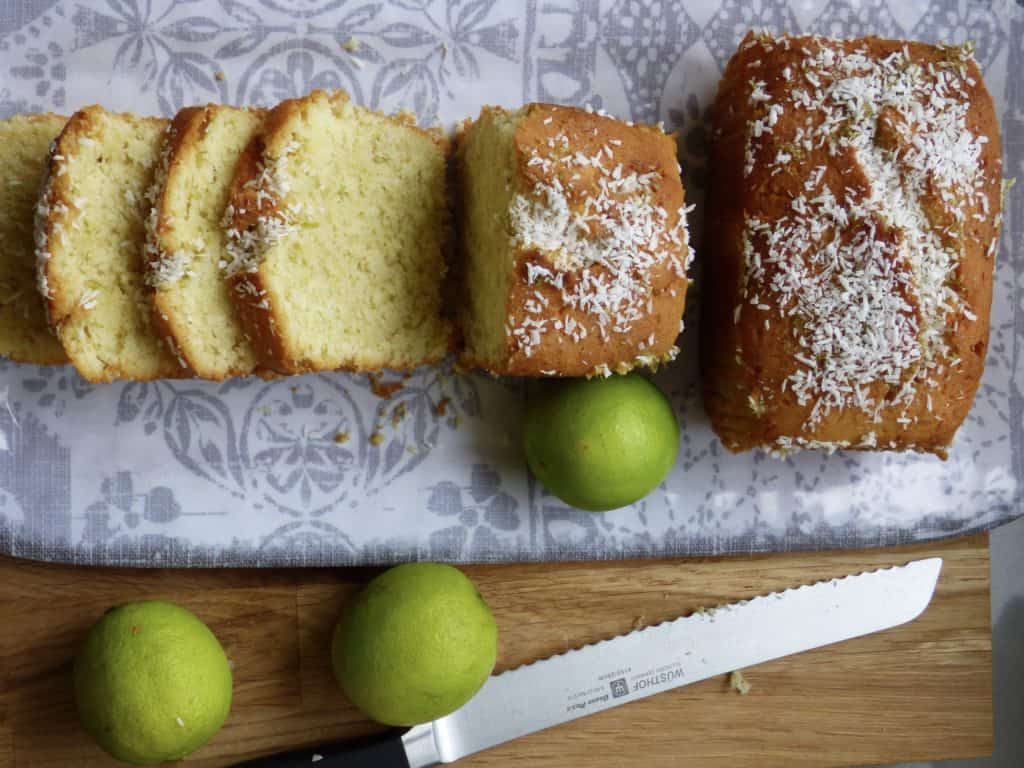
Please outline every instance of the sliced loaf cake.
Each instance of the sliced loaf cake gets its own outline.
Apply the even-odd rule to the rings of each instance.
[[[228,267],[237,306],[261,363],[281,373],[336,369],[362,370],[405,369],[444,358],[451,342],[451,323],[442,316],[441,288],[445,270],[443,247],[447,231],[446,178],[447,144],[439,133],[420,130],[409,120],[388,117],[353,105],[345,93],[315,91],[305,98],[285,101],[269,112],[262,129],[240,160],[224,222],[230,238]]]
[[[68,362],[59,341],[48,325],[44,304],[35,288],[35,274],[33,252],[33,210],[45,173],[49,146],[65,125],[67,117],[51,114],[17,115],[0,123],[0,166],[3,170],[0,180],[0,354],[20,362],[40,364],[56,364]]]
[[[37,206],[35,225],[38,287],[48,303],[50,318],[68,357],[84,378],[95,383],[120,379],[148,380],[181,376],[188,370],[162,341],[152,324],[152,313],[144,285],[145,221],[148,211],[146,193],[151,183],[167,120],[110,112],[93,105],[74,114],[59,136],[50,155],[45,184]]]
[[[219,380],[252,373],[256,365],[255,355],[245,335],[220,267],[227,259],[225,235],[221,223],[239,157],[262,123],[263,112],[213,104],[180,110],[165,135],[160,164],[149,193],[152,206],[147,221],[147,282],[153,292],[154,320],[158,329],[199,377]]]

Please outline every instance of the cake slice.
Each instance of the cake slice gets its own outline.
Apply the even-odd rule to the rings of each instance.
[[[242,319],[261,364],[283,373],[338,369],[371,371],[383,368],[407,369],[443,358],[450,346],[451,323],[442,316],[441,288],[445,272],[443,249],[447,227],[446,194],[446,143],[439,133],[420,130],[409,120],[387,117],[352,104],[345,93],[317,91],[302,99],[284,101],[268,113],[262,129],[240,160],[224,222],[229,236],[227,272]]]
[[[221,223],[239,157],[262,123],[263,111],[212,105],[182,109],[175,117],[164,138],[160,163],[148,196],[153,206],[147,219],[147,284],[151,287],[155,326],[198,376],[218,380],[254,373],[257,360],[244,332],[220,266],[227,261],[226,238]]]
[[[35,226],[38,286],[49,307],[50,319],[69,358],[84,378],[95,383],[120,379],[149,380],[183,375],[187,368],[165,345],[154,328],[144,282],[145,221],[149,207],[146,200],[167,120],[109,112],[93,105],[74,114],[57,139],[48,161],[47,178],[37,206]]]
[[[68,362],[57,336],[51,330],[46,318],[45,305],[36,290],[33,250],[33,211],[45,173],[49,146],[65,125],[67,118],[52,114],[17,115],[0,123],[0,166],[3,170],[0,180],[0,354],[20,362],[40,364],[58,364]]]
[[[478,119],[464,127],[456,150],[462,254],[459,281],[462,291],[459,319],[465,343],[463,363],[499,375],[540,376],[587,376],[626,372],[638,366],[654,367],[675,357],[688,284],[686,273],[691,257],[686,226],[686,213],[674,138],[657,127],[633,125],[582,109],[533,103],[515,112],[486,107]]]

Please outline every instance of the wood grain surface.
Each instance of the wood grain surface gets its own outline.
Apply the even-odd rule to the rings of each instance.
[[[745,670],[753,691],[741,697],[721,677],[667,692],[510,743],[463,761],[466,766],[730,766],[846,766],[980,755],[991,750],[991,680],[988,549],[986,536],[898,549],[720,559],[466,567],[492,607],[500,628],[499,670],[709,606],[800,584],[937,554],[946,561],[934,600],[923,616],[909,625]],[[86,736],[76,721],[70,695],[70,666],[77,641],[107,607],[129,600],[158,597],[183,603],[207,622],[222,641],[235,668],[234,704],[229,721],[214,741],[185,761],[196,766],[220,766],[282,749],[366,733],[375,729],[345,702],[330,674],[327,644],[334,620],[348,596],[375,572],[367,569],[246,571],[203,571],[79,569],[0,559],[0,766],[74,768],[115,765]]]

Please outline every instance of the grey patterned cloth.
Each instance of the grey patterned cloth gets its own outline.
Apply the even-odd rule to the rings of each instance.
[[[329,565],[431,559],[463,562],[708,554],[898,544],[995,526],[1021,513],[1024,442],[1022,259],[1024,184],[1011,193],[998,265],[988,366],[975,406],[948,460],[889,454],[800,454],[782,461],[757,453],[731,457],[711,433],[701,407],[694,356],[699,283],[692,291],[682,358],[656,377],[676,408],[683,429],[678,466],[660,489],[632,507],[599,516],[566,508],[530,479],[519,450],[522,384],[454,374],[445,367],[424,369],[409,378],[329,374],[276,381],[166,382],[89,386],[70,369],[0,363],[0,551],[30,558],[90,564],[185,566]],[[0,116],[39,109],[69,112],[87,103],[167,116],[186,104],[210,101],[265,105],[321,87],[344,87],[360,103],[386,110],[414,108],[422,122],[450,124],[493,102],[512,106],[535,100],[591,105],[634,120],[662,121],[677,132],[690,195],[698,204],[694,225],[697,245],[705,174],[705,115],[724,64],[748,27],[847,35],[871,34],[951,42],[973,39],[1001,115],[1008,175],[1021,175],[1024,156],[1024,10],[1008,0],[758,0],[581,0],[508,2],[493,0],[104,0],[7,0],[0,4]],[[393,381],[402,387],[386,401],[372,390]]]

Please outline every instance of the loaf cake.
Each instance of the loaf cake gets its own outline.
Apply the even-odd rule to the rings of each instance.
[[[704,402],[713,427],[727,448],[736,452],[758,447],[779,453],[800,449],[913,450],[943,455],[968,412],[983,371],[1001,207],[1001,153],[996,115],[969,47],[864,38],[844,41],[811,36],[781,37],[751,33],[728,64],[714,104],[702,330]]]
[[[536,376],[592,376],[626,372],[638,366],[654,367],[678,354],[674,343],[681,329],[690,259],[683,194],[674,138],[657,127],[628,124],[589,110],[533,103],[514,112],[488,106],[476,120],[463,126],[456,152],[461,250],[460,324],[464,341],[463,364],[499,375]]]
[[[145,197],[152,179],[167,120],[112,113],[93,105],[74,114],[59,136],[49,156],[46,181],[36,209],[35,226],[38,287],[48,305],[50,319],[70,360],[84,378],[94,383],[122,379],[145,380],[181,376],[186,372],[185,364],[171,353],[154,328],[144,282],[145,219],[149,208]]]
[[[17,115],[0,123],[0,166],[3,170],[0,182],[0,354],[20,362],[40,364],[58,364],[68,362],[63,349],[47,322],[44,303],[36,289],[35,262],[33,254],[33,211],[45,173],[49,146],[64,126],[67,118],[52,114]]]
[[[269,112],[260,132],[250,143],[239,162],[224,223],[229,237],[227,271],[240,315],[261,365],[281,373],[342,369],[368,372],[382,368],[407,369],[445,357],[451,342],[451,323],[442,316],[441,289],[445,271],[443,248],[448,225],[446,211],[446,143],[439,133],[418,129],[409,118],[387,117],[352,104],[345,93],[316,91],[304,98],[284,101]]]
[[[227,263],[226,236],[221,224],[239,157],[262,123],[263,112],[213,104],[181,109],[164,136],[159,165],[148,195],[152,207],[147,218],[146,281],[151,289],[155,326],[198,376],[217,380],[254,373],[256,357],[245,335],[227,283],[220,272]]]

